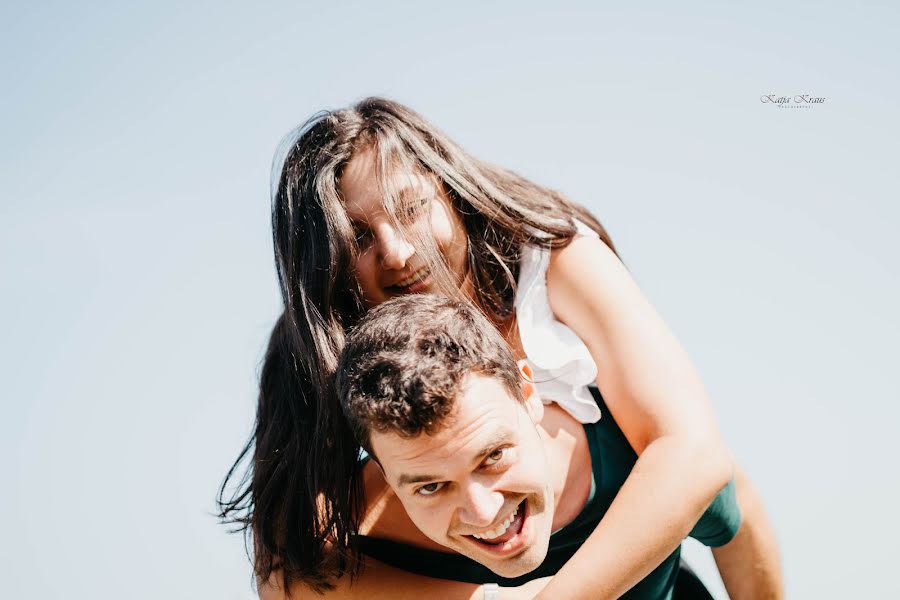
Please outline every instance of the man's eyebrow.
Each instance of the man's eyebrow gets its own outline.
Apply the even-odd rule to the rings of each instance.
[[[497,432],[478,454],[474,455],[478,463],[485,457],[493,452],[500,446],[510,441],[513,436],[512,431],[508,430],[502,430]],[[440,475],[423,474],[419,475],[402,473],[398,479],[398,488],[412,484],[437,481],[441,479]]]
[[[440,476],[427,474],[417,475],[403,474],[399,476],[398,485],[402,487],[407,485],[437,480]]]

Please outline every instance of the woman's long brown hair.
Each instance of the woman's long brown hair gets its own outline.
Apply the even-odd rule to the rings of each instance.
[[[364,311],[362,296],[351,270],[358,247],[339,192],[339,178],[350,159],[362,149],[373,150],[388,212],[395,215],[399,194],[394,173],[417,172],[437,179],[464,223],[468,246],[468,267],[477,303],[496,324],[512,318],[520,251],[525,243],[553,248],[566,246],[576,234],[574,218],[586,223],[615,252],[613,244],[602,225],[583,207],[508,170],[475,159],[415,112],[397,103],[379,98],[368,98],[349,108],[317,114],[290,136],[273,164],[272,222],[275,260],[285,309],[273,330],[262,367],[255,430],[228,473],[218,492],[221,519],[251,533],[254,568],[257,579],[265,583],[278,570],[285,592],[297,581],[319,591],[330,588],[335,577],[357,573],[361,563],[353,541],[363,505],[359,457],[360,448],[343,417],[334,392],[334,374],[346,331]],[[454,281],[428,234],[398,217],[397,224],[444,282]],[[453,294],[454,286],[445,283],[444,288]]]

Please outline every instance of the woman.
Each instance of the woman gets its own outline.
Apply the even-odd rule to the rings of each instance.
[[[272,214],[276,262],[285,308],[273,332],[262,372],[256,431],[226,478],[226,484],[252,450],[252,464],[235,495],[226,500],[221,489],[222,517],[251,529],[256,576],[265,583],[277,572],[285,591],[297,582],[321,591],[345,573],[356,574],[362,561],[350,540],[361,524],[362,502],[359,451],[334,399],[332,377],[346,330],[368,309],[394,296],[409,293],[440,293],[473,301],[491,319],[520,357],[529,359],[538,379],[550,388],[541,391],[583,422],[601,418],[584,385],[596,381],[614,417],[640,458],[602,523],[564,569],[586,577],[597,596],[619,596],[671,553],[682,541],[705,508],[732,476],[732,460],[721,440],[701,382],[682,349],[629,276],[604,228],[588,211],[558,194],[508,171],[473,158],[413,111],[385,99],[369,98],[348,109],[317,114],[285,142],[283,155],[274,165]],[[566,578],[555,578],[550,584],[559,598],[568,596]]]

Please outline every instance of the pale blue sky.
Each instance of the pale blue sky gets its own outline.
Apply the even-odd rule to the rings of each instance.
[[[0,287],[3,414],[0,441],[6,474],[0,506],[8,521],[0,549],[0,595],[10,597],[251,599],[250,571],[239,536],[228,536],[212,517],[214,492],[253,424],[257,365],[279,306],[268,225],[268,174],[272,154],[282,134],[321,108],[342,106],[367,95],[384,94],[415,107],[476,155],[561,190],[591,208],[605,224],[639,284],[682,342],[703,376],[728,441],[763,493],[781,541],[790,598],[886,597],[900,594],[893,571],[900,495],[896,338],[900,335],[898,266],[900,98],[900,8],[887,3],[767,2],[731,6],[710,2],[617,6],[586,3],[460,2],[429,6],[422,3],[163,3],[43,3],[0,6]],[[806,109],[783,109],[759,100],[767,94],[824,96],[826,103]]]

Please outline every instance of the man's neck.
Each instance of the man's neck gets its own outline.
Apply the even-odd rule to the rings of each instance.
[[[539,426],[551,472],[555,475],[552,484],[555,504],[552,528],[555,531],[571,523],[583,509],[589,496],[591,484],[591,457],[584,426],[556,404],[545,405],[543,418]]]

